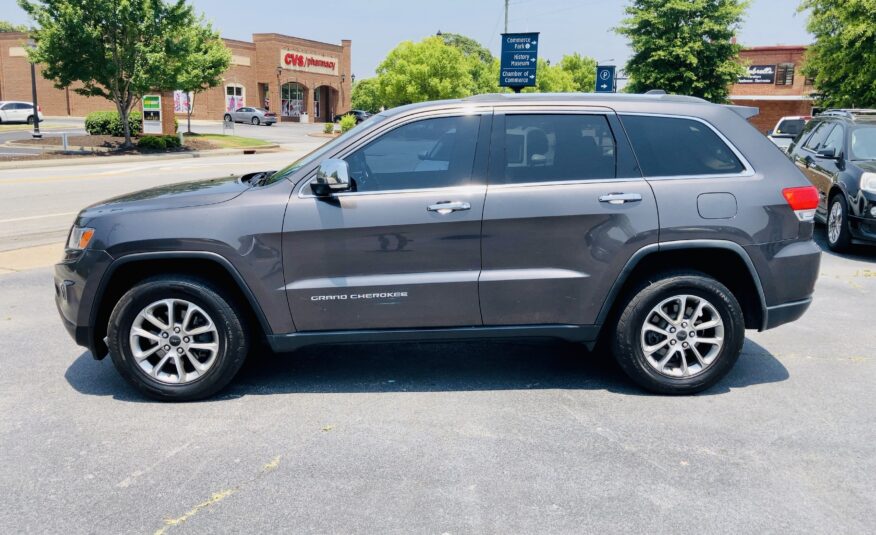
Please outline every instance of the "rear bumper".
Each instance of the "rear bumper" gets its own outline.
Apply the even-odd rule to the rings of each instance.
[[[771,329],[787,323],[793,322],[803,316],[812,303],[812,298],[802,300],[775,306],[769,307],[765,310],[764,315],[763,330]]]

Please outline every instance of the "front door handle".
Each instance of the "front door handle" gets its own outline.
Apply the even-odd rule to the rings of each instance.
[[[642,200],[642,196],[637,193],[610,193],[599,197],[599,201],[609,203],[615,205],[620,205],[629,202],[636,202]]]
[[[427,206],[428,211],[436,212],[441,215],[445,215],[457,211],[469,210],[471,207],[470,203],[458,201],[443,201]]]

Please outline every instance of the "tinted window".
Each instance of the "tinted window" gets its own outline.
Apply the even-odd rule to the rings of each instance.
[[[835,150],[837,154],[843,151],[844,135],[844,128],[838,124],[830,133],[818,150],[831,148]]]
[[[476,145],[480,116],[464,116],[427,119],[407,124],[394,129],[345,158],[349,165],[351,176],[355,182],[357,191],[372,191],[447,187],[465,184],[470,178]]]
[[[600,115],[586,115],[559,114],[555,115],[508,115],[505,119],[505,139],[504,172],[497,179],[505,183],[516,183],[573,180],[614,178],[616,174],[616,149],[615,140],[605,117]]]
[[[850,147],[851,151],[851,158],[857,160],[876,160],[876,126],[859,127],[852,130]]]
[[[688,119],[647,116],[623,116],[622,119],[644,175],[649,177],[672,176],[687,176],[741,173],[745,168],[724,141],[709,127],[701,122]]]
[[[781,121],[774,132],[774,135],[780,135],[792,137],[795,137],[801,133],[805,125],[805,120],[801,119],[787,119],[782,121]]]
[[[4,105],[0,109],[7,110],[15,109],[15,104],[13,103],[8,103]]]
[[[834,124],[825,122],[820,124],[819,124],[804,145],[805,148],[815,151],[823,143]]]

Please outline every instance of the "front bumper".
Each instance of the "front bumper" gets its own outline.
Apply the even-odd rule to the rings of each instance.
[[[95,299],[101,280],[112,260],[111,256],[104,251],[87,249],[80,254],[55,265],[54,284],[56,306],[65,328],[78,345],[89,348],[94,356],[104,352],[96,351],[98,341],[94,340],[94,330],[93,326]]]

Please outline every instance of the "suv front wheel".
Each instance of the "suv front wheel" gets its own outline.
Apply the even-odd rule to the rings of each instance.
[[[848,250],[851,243],[851,235],[848,225],[848,206],[842,194],[836,194],[830,199],[826,229],[829,248],[836,252],[842,252]]]
[[[108,328],[108,344],[113,363],[123,377],[148,396],[161,400],[189,401],[211,396],[229,383],[243,364],[249,348],[247,332],[232,300],[207,282],[196,278],[163,276],[146,280],[125,293],[112,312]]]
[[[744,340],[744,320],[739,303],[729,289],[715,279],[702,274],[683,273],[666,275],[639,287],[630,297],[618,320],[614,342],[614,354],[620,366],[628,376],[645,389],[662,394],[692,394],[709,388],[726,375],[738,359]]]

